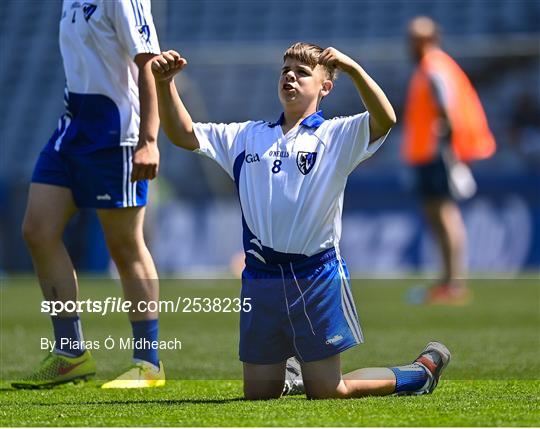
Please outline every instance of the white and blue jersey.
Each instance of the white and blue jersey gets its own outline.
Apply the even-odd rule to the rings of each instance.
[[[139,112],[138,70],[134,62],[135,55],[142,53],[161,53],[151,13],[149,0],[121,0],[117,1],[99,0],[88,2],[73,0],[63,0],[59,39],[66,79],[66,113],[61,119],[54,144],[56,150],[60,150],[80,153],[92,151],[106,147],[133,146],[137,144],[140,119]]]
[[[385,136],[370,144],[369,117],[368,112],[352,116],[325,120],[318,111],[304,119],[301,124],[284,135],[280,126],[282,118],[274,123],[260,121],[228,124],[194,123],[193,128],[200,145],[198,152],[215,160],[234,180],[237,186],[244,220],[244,245],[247,259],[254,258],[264,263],[286,262],[311,256],[330,248],[339,249],[343,196],[348,176],[358,164],[372,155],[384,141]]]
[[[304,361],[315,361],[335,354],[364,341],[350,292],[347,268],[339,253],[343,196],[348,176],[360,162],[370,157],[383,143],[385,136],[370,144],[369,113],[325,120],[319,111],[302,120],[300,125],[284,135],[281,126],[283,115],[276,123],[254,122],[223,124],[194,123],[193,128],[199,143],[198,152],[215,160],[235,181],[242,209],[246,266],[243,275],[242,296],[253,300],[252,312],[241,314],[240,359],[248,363],[267,364],[280,362],[294,355]]]
[[[140,120],[140,110],[138,84],[138,69],[134,61],[135,55],[143,53],[161,53],[151,13],[149,0],[94,0],[90,2],[73,0],[64,0],[61,13],[59,39],[66,81],[66,87],[64,96],[66,111],[58,121],[58,126],[39,158],[31,181],[71,188],[77,207],[115,208],[146,205],[147,181],[130,182],[133,152],[138,140]]]

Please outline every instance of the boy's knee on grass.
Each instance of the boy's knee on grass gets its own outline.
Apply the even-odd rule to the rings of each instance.
[[[273,380],[271,381],[260,381],[244,382],[244,398],[247,400],[263,400],[276,399],[280,398],[283,391],[284,381]]]

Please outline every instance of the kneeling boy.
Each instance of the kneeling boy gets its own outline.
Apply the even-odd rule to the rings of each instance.
[[[282,394],[287,359],[294,356],[300,361],[307,395],[312,398],[341,398],[398,393],[418,394],[429,393],[436,387],[441,371],[451,358],[448,350],[441,343],[430,343],[413,364],[399,367],[361,369],[342,376],[339,353],[362,342],[363,338],[349,286],[349,274],[339,251],[343,195],[348,175],[379,148],[396,120],[393,108],[381,89],[354,60],[333,48],[324,49],[307,43],[296,43],[286,51],[278,85],[278,95],[284,110],[277,122],[252,121],[228,124],[194,123],[179,97],[172,77],[188,64],[176,51],[163,52],[152,64],[157,90],[161,122],[167,135],[175,145],[203,154],[215,160],[235,181],[242,207],[246,264],[242,281],[242,296],[251,299],[252,311],[241,314],[240,357],[244,364],[244,392],[247,399],[277,398]],[[322,99],[332,91],[337,70],[344,72],[352,79],[368,112],[326,120],[318,109]]]

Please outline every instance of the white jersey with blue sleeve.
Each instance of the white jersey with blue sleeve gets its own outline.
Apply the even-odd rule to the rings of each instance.
[[[348,176],[360,162],[368,158],[382,145],[386,135],[370,143],[369,116],[367,112],[358,115],[325,120],[319,111],[304,119],[301,124],[284,135],[281,126],[283,115],[275,124],[262,121],[226,124],[194,123],[193,127],[200,146],[197,152],[215,160],[235,181],[238,191],[243,215],[244,247],[247,258],[255,258],[260,262],[273,264],[297,260],[311,256],[333,247],[339,250],[343,196]]]
[[[137,144],[140,116],[138,86],[138,70],[134,62],[135,55],[142,53],[161,53],[156,32],[151,13],[150,0],[95,0],[89,1],[63,0],[59,39],[66,79],[66,114],[61,118],[54,145],[56,150],[83,152],[109,147],[132,146]]]

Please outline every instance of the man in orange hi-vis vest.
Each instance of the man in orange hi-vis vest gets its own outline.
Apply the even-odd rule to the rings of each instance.
[[[440,49],[438,28],[434,21],[426,17],[417,17],[409,23],[410,50],[417,66],[410,83],[405,112],[403,155],[405,162],[413,168],[417,187],[427,219],[433,231],[442,256],[443,268],[442,275],[432,288],[411,294],[412,300],[432,304],[464,304],[470,300],[470,293],[463,279],[466,242],[466,232],[457,201],[471,197],[475,193],[476,184],[466,163],[491,156],[495,150],[495,141],[489,129],[485,115],[476,92],[465,74],[452,58]]]

